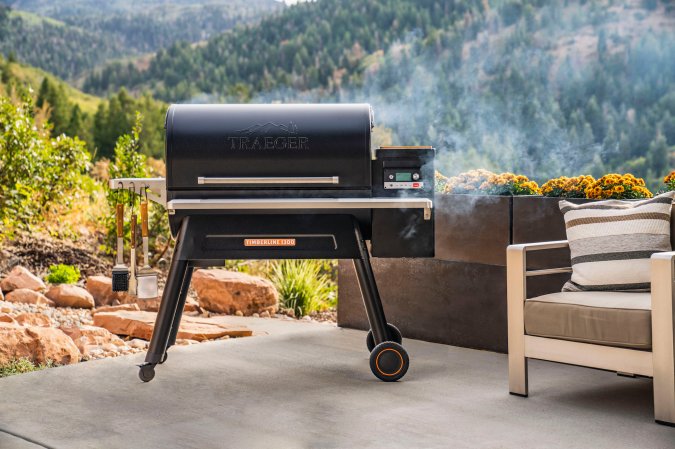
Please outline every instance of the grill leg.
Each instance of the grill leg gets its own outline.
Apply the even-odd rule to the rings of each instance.
[[[175,343],[186,300],[187,295],[189,288],[194,267],[189,263],[185,272],[179,296],[177,307],[174,314],[170,336],[167,349],[174,345]]]
[[[182,291],[182,287],[191,267],[187,259],[186,248],[184,244],[185,234],[189,219],[185,218],[180,230],[172,259],[168,277],[164,290],[153,333],[145,360],[145,364],[141,366],[141,380],[150,381],[154,375],[154,365],[162,362],[170,339],[172,326],[176,317],[177,308]],[[177,319],[180,320],[180,314]]]
[[[354,228],[359,253],[358,258],[353,259],[354,264],[368,319],[373,335],[375,345],[391,340],[383,308],[373,272],[367,247],[358,224],[355,221]]]

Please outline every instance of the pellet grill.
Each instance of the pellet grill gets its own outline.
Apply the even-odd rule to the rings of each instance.
[[[370,262],[370,253],[374,257],[434,257],[433,193],[434,189],[434,149],[430,147],[382,147],[371,151],[372,111],[368,104],[324,104],[302,105],[273,104],[269,105],[171,105],[166,116],[166,178],[123,178],[110,180],[110,188],[133,189],[166,206],[171,231],[176,243],[154,330],[145,361],[140,367],[139,377],[146,383],[154,378],[156,365],[166,362],[167,351],[175,342],[193,270],[199,267],[222,266],[227,259],[353,259],[370,327],[366,342],[370,353],[370,367],[375,376],[384,381],[396,381],[405,375],[409,362],[400,331],[387,323]]]

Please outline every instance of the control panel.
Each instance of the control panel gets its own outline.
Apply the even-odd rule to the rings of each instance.
[[[378,196],[399,196],[402,190],[413,196],[433,196],[433,178],[434,174],[433,163],[435,150],[431,147],[422,146],[408,147],[381,147],[376,150],[376,159],[373,165],[373,183],[374,193]]]
[[[403,168],[399,169],[384,169],[384,189],[420,189],[424,187],[424,181],[421,180],[420,170],[414,169],[408,169]]]

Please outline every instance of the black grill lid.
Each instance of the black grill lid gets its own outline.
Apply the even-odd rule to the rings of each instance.
[[[372,126],[372,114],[369,104],[321,104],[315,105],[283,104],[261,105],[172,105],[167,112],[166,132],[167,189],[172,190],[208,190],[253,188],[334,189],[371,188],[371,161],[370,138]]]

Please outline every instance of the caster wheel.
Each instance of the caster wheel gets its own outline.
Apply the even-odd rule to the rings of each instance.
[[[154,378],[155,374],[155,365],[153,364],[144,364],[139,366],[140,367],[139,372],[139,378],[144,382],[148,382],[152,380]]]
[[[400,344],[402,343],[402,335],[399,329],[393,325],[387,322],[388,329],[393,341]],[[373,335],[372,330],[369,330],[367,337],[367,347],[369,352],[372,352],[375,346],[374,338]]]
[[[407,372],[409,365],[409,358],[405,349],[399,344],[395,342],[383,342],[376,346],[371,353],[370,358],[370,367],[373,374],[381,380],[387,382],[393,382],[402,378]]]
[[[159,362],[159,364],[161,364],[165,363],[168,357],[168,352],[165,352],[162,358]]]

